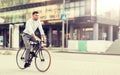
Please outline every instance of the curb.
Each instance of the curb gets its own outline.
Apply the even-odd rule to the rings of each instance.
[[[54,53],[68,53],[81,54],[89,54],[93,55],[91,54],[96,55],[109,55],[120,56],[120,53],[109,53],[107,52],[103,53],[91,52],[85,52],[81,51],[73,50],[64,49],[64,51],[62,51],[62,48],[48,48],[49,50],[50,51]],[[16,54],[18,49],[16,48],[0,48],[0,55],[11,55]]]
[[[4,50],[0,50],[0,55],[14,55],[18,52],[16,51]]]
[[[110,53],[100,53],[88,52],[84,52],[72,51],[54,51],[57,53],[68,53],[81,54],[85,54],[98,55],[109,55],[120,56],[120,54]]]

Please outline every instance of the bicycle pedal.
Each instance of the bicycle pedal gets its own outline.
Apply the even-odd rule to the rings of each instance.
[[[41,61],[45,61],[45,59],[41,59]]]
[[[31,64],[29,63],[25,63],[24,66],[24,68],[30,67]]]
[[[23,57],[21,57],[21,59],[26,59]]]

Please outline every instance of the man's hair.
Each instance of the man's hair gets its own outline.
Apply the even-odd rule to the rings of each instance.
[[[32,14],[32,15],[40,13],[38,11],[34,11]]]

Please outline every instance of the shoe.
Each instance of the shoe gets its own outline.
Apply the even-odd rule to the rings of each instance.
[[[31,53],[33,57],[37,57],[37,56],[34,52],[30,52],[30,55]]]
[[[24,68],[26,68],[30,66],[30,63],[25,63],[24,66]]]

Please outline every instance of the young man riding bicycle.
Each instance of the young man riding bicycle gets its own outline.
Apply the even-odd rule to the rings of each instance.
[[[38,11],[34,11],[32,14],[32,18],[31,18],[28,20],[27,20],[25,28],[23,32],[23,37],[22,35],[25,46],[26,50],[25,57],[25,65],[24,66],[25,68],[30,66],[30,63],[28,61],[30,50],[31,49],[30,46],[30,40],[36,42],[38,41],[39,43],[42,38],[45,42],[46,41],[46,37],[43,30],[42,25],[39,19],[39,15]],[[41,34],[41,39],[36,36],[34,32],[35,32],[37,28],[38,28]]]

